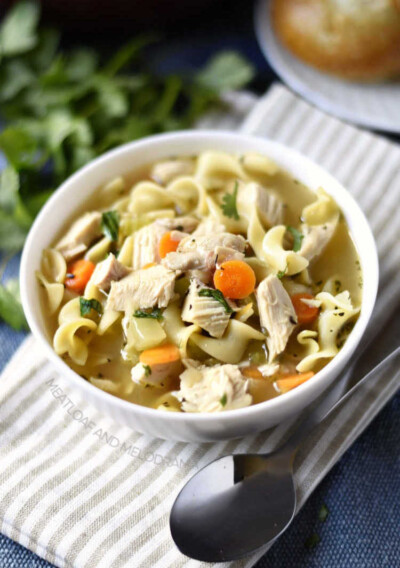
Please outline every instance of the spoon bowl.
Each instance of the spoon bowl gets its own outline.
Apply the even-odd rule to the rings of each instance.
[[[201,561],[227,561],[241,558],[260,548],[283,532],[293,518],[296,508],[296,497],[292,474],[292,461],[290,456],[272,453],[265,455],[251,455],[241,454],[226,456],[218,459],[198,472],[188,483],[179,494],[172,509],[170,521],[171,534],[177,546],[182,553]],[[194,503],[196,508],[196,514],[192,513]]]
[[[298,447],[311,431],[342,405],[373,376],[378,377],[391,372],[399,373],[400,347],[396,348],[389,356],[343,394],[341,387],[351,381],[357,358],[342,378],[343,385],[338,384],[315,406],[308,412],[306,417],[297,428],[279,448],[267,454],[237,454],[221,457],[202,469],[190,479],[180,492],[173,506],[170,517],[170,527],[173,540],[183,554],[199,561],[218,562],[236,560],[272,543],[290,524],[296,511],[296,496],[293,473],[293,463]]]

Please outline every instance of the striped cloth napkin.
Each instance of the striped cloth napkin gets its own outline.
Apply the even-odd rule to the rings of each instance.
[[[200,468],[221,455],[233,452],[263,452],[274,448],[295,424],[296,419],[263,433],[238,440],[209,444],[186,444],[154,439],[118,425],[89,405],[67,386],[44,356],[35,340],[30,336],[18,351],[0,378],[0,524],[3,533],[59,567],[84,568],[159,568],[198,567],[204,565],[180,555],[172,542],[168,522],[171,506],[180,488]],[[372,330],[381,329],[387,314],[394,312],[399,300],[400,282],[398,277],[400,254],[398,231],[400,224],[400,148],[383,139],[344,124],[313,108],[281,86],[275,86],[257,103],[250,96],[240,100],[235,112],[220,122],[225,127],[239,128],[244,132],[271,137],[294,147],[326,167],[349,188],[367,214],[378,242],[381,272],[381,285]],[[316,486],[395,392],[399,384],[398,374],[375,378],[314,432],[296,457],[295,472],[300,508]],[[366,368],[377,361],[391,345],[388,341],[373,342],[372,356],[362,364]],[[238,568],[252,566],[263,552],[230,565]],[[243,114],[251,111],[243,122]]]

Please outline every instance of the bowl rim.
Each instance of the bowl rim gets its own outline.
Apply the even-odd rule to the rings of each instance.
[[[20,278],[21,298],[24,311],[32,333],[44,349],[47,358],[54,363],[59,373],[79,389],[83,389],[96,398],[104,399],[104,403],[114,405],[124,411],[133,412],[140,418],[161,417],[169,422],[186,423],[210,422],[217,421],[220,426],[234,419],[242,420],[249,416],[255,418],[271,410],[277,412],[294,402],[300,392],[304,397],[315,389],[315,384],[328,383],[320,390],[325,390],[329,385],[329,377],[336,367],[345,362],[356,348],[367,328],[375,303],[378,288],[379,274],[379,265],[376,244],[370,227],[365,215],[354,198],[344,186],[324,168],[293,148],[269,138],[221,130],[196,130],[192,129],[154,135],[122,145],[105,153],[91,161],[69,177],[60,185],[46,203],[36,218],[26,239],[21,259]],[[301,161],[317,174],[333,184],[348,204],[343,214],[349,218],[355,218],[363,225],[362,238],[368,245],[368,274],[371,279],[369,298],[365,297],[365,285],[363,290],[360,315],[354,327],[340,351],[329,361],[325,367],[316,373],[313,381],[308,381],[287,393],[250,406],[218,413],[182,413],[160,410],[140,405],[113,395],[91,384],[74,371],[55,352],[31,309],[28,293],[29,276],[35,269],[30,268],[29,258],[31,249],[35,246],[36,235],[41,232],[41,224],[46,219],[48,212],[84,174],[88,174],[105,162],[113,160],[136,149],[150,147],[159,142],[167,144],[171,140],[192,140],[210,141],[210,148],[214,141],[222,143],[236,139],[244,146],[246,142],[250,145],[257,143],[276,147],[280,152],[287,152],[293,158],[293,162]],[[360,258],[364,283],[366,266],[357,245],[358,237],[353,235],[353,239]],[[267,151],[261,148],[259,153],[268,155]],[[230,152],[217,147],[215,151]],[[287,165],[281,165],[286,170]],[[328,188],[327,193],[331,194]]]

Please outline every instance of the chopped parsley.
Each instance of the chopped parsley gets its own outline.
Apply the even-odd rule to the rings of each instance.
[[[238,189],[238,182],[236,181],[232,194],[227,193],[223,196],[222,200],[223,204],[221,206],[224,216],[238,220],[240,218],[238,213],[236,204]]]
[[[208,288],[204,288],[199,291],[198,295],[202,297],[211,297],[222,305],[224,306],[225,312],[229,314],[233,312],[232,308],[230,307],[221,291],[214,289]]]
[[[334,282],[335,288],[335,292],[337,293],[341,290],[342,284],[340,280],[335,280]]]
[[[115,242],[118,238],[119,230],[119,213],[116,211],[109,211],[102,214],[101,224],[101,228],[104,235],[111,240]]]
[[[224,393],[220,400],[220,403],[223,407],[226,406],[227,402],[227,397],[226,393]]]
[[[287,231],[291,233],[294,239],[293,248],[293,252],[298,252],[301,248],[302,241],[304,237],[304,235],[297,229],[291,226],[287,226]]]
[[[282,279],[286,274],[288,270],[288,265],[286,265],[285,269],[280,271],[278,271],[277,276],[280,279]]]
[[[147,377],[151,375],[152,373],[151,367],[149,365],[143,364],[144,371],[145,373],[145,377]]]
[[[99,313],[100,314],[102,314],[103,310],[103,308],[101,304],[98,300],[94,299],[87,299],[83,297],[79,297],[80,309],[80,313],[82,317],[86,316],[90,313],[92,309]]]
[[[325,522],[327,518],[329,515],[329,511],[328,507],[324,504],[323,503],[318,513],[318,520],[321,522]]]
[[[161,311],[159,308],[155,308],[151,311],[140,310],[136,310],[133,315],[133,316],[137,318],[149,318],[159,320],[157,321],[163,320],[163,316]]]

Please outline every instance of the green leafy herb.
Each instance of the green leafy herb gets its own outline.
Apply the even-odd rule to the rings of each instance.
[[[18,279],[11,279],[4,285],[0,285],[0,318],[4,320],[9,325],[18,330],[27,330],[28,327],[20,301]]]
[[[159,321],[163,320],[163,316],[161,310],[158,308],[154,308],[152,311],[136,310],[133,315],[134,317],[139,318],[148,318],[155,319]]]
[[[222,197],[223,204],[221,205],[224,215],[230,218],[234,218],[235,220],[239,220],[239,215],[237,209],[236,204],[238,189],[238,182],[236,182],[232,194],[227,193]]]
[[[223,91],[244,87],[253,78],[253,67],[239,54],[232,52],[219,53],[197,72],[185,77],[171,76],[157,76],[148,69],[147,58],[142,56],[146,47],[154,38],[137,36],[105,61],[92,48],[60,49],[60,32],[39,26],[41,2],[24,0],[14,3],[0,24],[0,114],[6,121],[6,126],[0,134],[0,149],[6,157],[7,165],[0,178],[0,253],[16,252],[22,248],[29,228],[40,209],[52,193],[67,176],[103,152],[116,146],[150,134],[188,128],[205,112],[224,105],[220,96]],[[118,224],[114,215],[109,215],[103,229],[114,241],[118,235]]]
[[[287,226],[287,231],[291,233],[294,239],[293,248],[293,252],[298,252],[301,248],[302,241],[304,237],[304,236],[300,231],[295,228],[291,226]]]
[[[320,522],[325,522],[327,518],[329,515],[329,510],[326,504],[323,504],[320,509],[318,513],[318,518]]]
[[[285,269],[280,271],[278,271],[277,276],[280,279],[282,279],[286,274],[288,270],[288,265],[286,265]]]
[[[39,8],[37,3],[24,1],[17,4],[9,11],[2,24],[0,32],[0,53],[2,57],[13,56],[24,52],[36,46],[38,39],[36,31],[36,27],[39,19]]]
[[[152,373],[151,367],[149,365],[143,364],[144,371],[145,373],[145,377],[147,377],[151,375]]]
[[[226,393],[224,393],[220,400],[220,403],[223,407],[226,406],[227,402],[227,397]]]
[[[100,314],[104,311],[103,310],[101,303],[95,299],[87,299],[83,297],[79,297],[80,307],[80,313],[82,317],[87,316],[85,315],[91,314],[90,313],[92,309],[96,311]]]
[[[115,242],[118,238],[119,232],[119,213],[116,211],[103,212],[101,222],[101,227],[103,234],[111,240]]]
[[[225,90],[239,88],[250,81],[254,76],[254,67],[242,56],[236,52],[226,51],[217,55],[197,76],[197,83],[202,86],[215,90]]]
[[[316,533],[313,533],[304,543],[306,548],[310,550],[314,549],[319,543],[321,539],[320,540],[320,536]]]
[[[214,289],[208,288],[204,288],[199,291],[198,295],[202,297],[210,297],[222,304],[225,310],[225,312],[229,314],[233,312],[233,311],[227,302],[224,296],[221,291]]]

